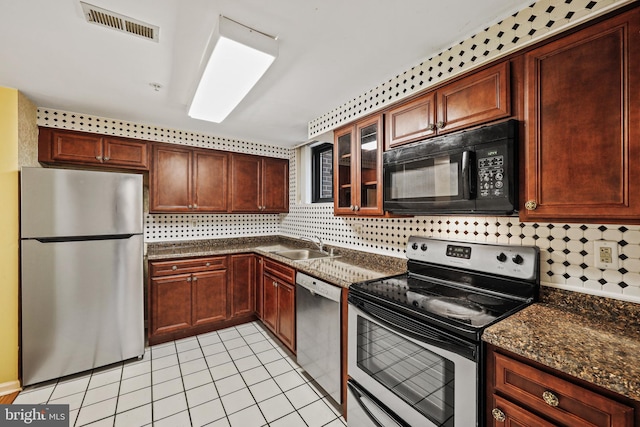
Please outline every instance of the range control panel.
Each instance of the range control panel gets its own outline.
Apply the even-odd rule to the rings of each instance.
[[[500,275],[525,280],[534,280],[537,276],[539,261],[539,248],[530,246],[520,246],[451,241],[424,237],[412,236],[409,239],[406,252],[409,259],[417,261],[421,261],[446,266],[457,267],[484,273]]]

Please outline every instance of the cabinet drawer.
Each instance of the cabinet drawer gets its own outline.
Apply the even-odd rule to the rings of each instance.
[[[495,390],[509,397],[514,401],[527,407],[542,415],[547,416],[562,425],[579,426],[615,427],[633,426],[633,408],[627,406],[594,392],[523,363],[519,362],[501,354],[494,353],[495,371]]]
[[[264,271],[269,273],[274,276],[290,284],[295,284],[295,269],[291,268],[287,266],[267,259],[265,259],[264,264]]]
[[[488,426],[499,427],[554,427],[554,424],[548,422],[503,398],[494,394],[493,397],[493,402],[490,409],[491,415],[487,424]]]
[[[179,274],[184,273],[190,273],[223,269],[227,267],[227,259],[226,255],[221,257],[209,257],[188,259],[172,260],[151,263],[151,276],[155,277]]]

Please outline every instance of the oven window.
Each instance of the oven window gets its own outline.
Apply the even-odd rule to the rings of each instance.
[[[438,426],[447,427],[454,427],[454,363],[362,317],[358,317],[357,328],[357,366]]]
[[[458,156],[453,157],[448,155],[404,164],[400,167],[393,169],[389,175],[390,185],[389,183],[390,196],[392,200],[457,198],[460,192],[459,172],[460,168]]]

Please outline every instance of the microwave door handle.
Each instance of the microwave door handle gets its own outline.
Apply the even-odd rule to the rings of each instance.
[[[463,188],[462,189],[462,195],[463,199],[468,200],[472,198],[472,196],[475,192],[475,186],[473,180],[474,174],[472,173],[473,163],[472,161],[474,152],[470,151],[463,151],[462,154],[461,165],[462,163],[462,167],[461,175]]]
[[[392,426],[403,427],[408,427],[408,425],[402,422],[400,422],[384,408],[368,397],[361,389],[350,382],[346,383],[356,399],[357,403],[366,414],[369,419],[374,423],[376,427],[388,427]],[[378,418],[384,418],[383,420],[379,420]]]

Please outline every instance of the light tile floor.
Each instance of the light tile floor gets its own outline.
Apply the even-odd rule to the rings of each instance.
[[[160,427],[205,426],[258,427],[263,426],[286,427],[344,427],[346,423],[326,393],[308,378],[279,342],[268,333],[258,321],[147,348],[143,359],[124,362],[29,387],[19,394],[14,403],[61,403],[70,405],[70,426],[97,426],[133,427],[151,425]]]

